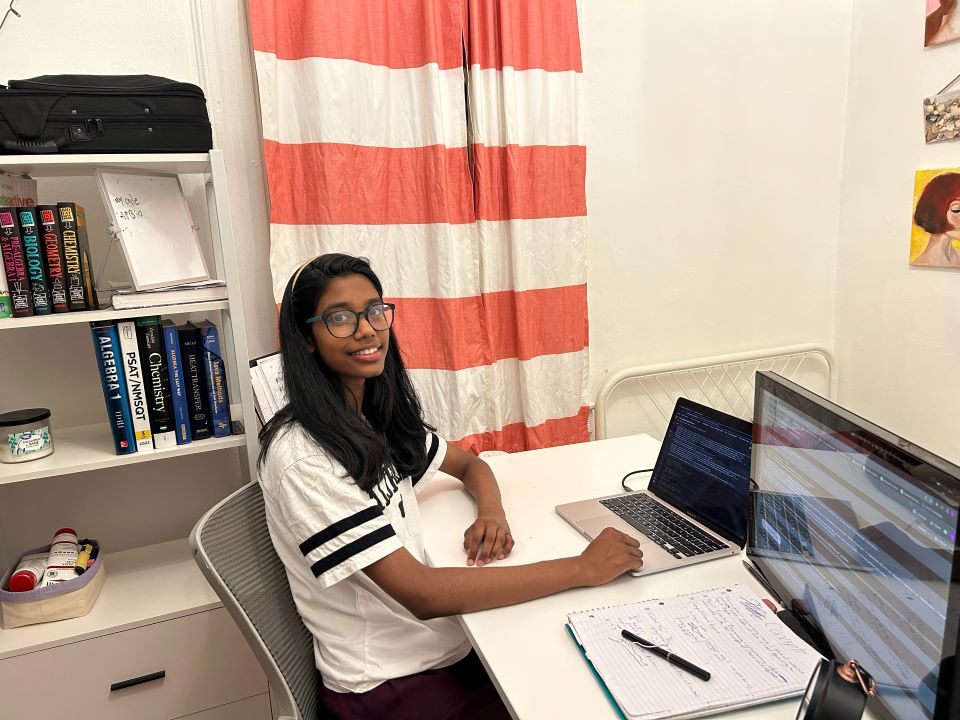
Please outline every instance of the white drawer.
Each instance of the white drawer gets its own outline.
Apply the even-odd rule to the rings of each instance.
[[[170,720],[267,692],[266,678],[226,609],[220,608],[0,661],[0,715],[3,719],[68,717],[74,720]],[[111,691],[112,684],[160,672],[166,673],[163,678]]]
[[[251,698],[186,716],[178,720],[272,720],[270,701],[268,692]]]

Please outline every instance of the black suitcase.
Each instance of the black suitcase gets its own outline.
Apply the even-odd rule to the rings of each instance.
[[[0,153],[12,154],[61,153],[140,153],[206,152],[212,148],[212,134],[203,92],[198,86],[149,75],[103,76],[93,75],[47,75],[23,80],[10,80],[7,86],[0,85]]]

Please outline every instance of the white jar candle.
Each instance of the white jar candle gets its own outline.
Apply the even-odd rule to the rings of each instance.
[[[33,408],[4,413],[0,414],[0,462],[15,463],[38,459],[53,453],[53,439],[50,421],[50,410],[45,408]]]

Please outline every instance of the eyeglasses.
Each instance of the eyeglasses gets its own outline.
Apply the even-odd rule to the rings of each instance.
[[[392,325],[394,318],[395,305],[391,303],[382,303],[373,305],[361,312],[357,312],[347,309],[338,309],[324,315],[309,318],[305,323],[310,324],[322,321],[331,335],[337,338],[343,339],[353,336],[357,331],[361,317],[365,317],[371,328],[378,331],[388,330]]]

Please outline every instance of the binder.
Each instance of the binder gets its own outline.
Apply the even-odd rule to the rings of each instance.
[[[606,684],[587,654],[570,624],[566,623],[564,627],[575,644],[581,655],[614,711],[621,720],[628,720],[614,698]]]

